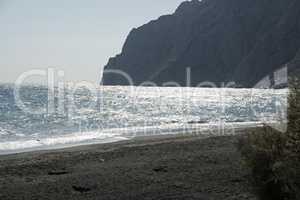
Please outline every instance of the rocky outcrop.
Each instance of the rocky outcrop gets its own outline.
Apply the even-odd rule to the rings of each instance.
[[[138,28],[131,31],[122,49],[122,53],[110,59],[104,69],[109,71],[103,75],[103,85],[126,85],[130,84],[139,85],[146,81],[151,81],[160,86],[168,82],[175,82],[183,86],[187,86],[187,68],[191,71],[190,85],[195,86],[204,81],[211,81],[218,85],[222,83],[235,82],[239,85],[246,87],[251,87],[264,77],[291,62],[293,70],[300,67],[296,62],[300,51],[300,0],[205,0],[201,1],[193,0],[182,3],[172,15],[165,15]],[[120,70],[130,76],[133,83],[129,83],[128,79],[113,70]]]

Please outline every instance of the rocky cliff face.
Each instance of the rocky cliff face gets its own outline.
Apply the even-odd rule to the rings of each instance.
[[[131,31],[120,54],[110,59],[104,70],[120,70],[130,75],[135,86],[147,81],[151,81],[159,85],[169,82],[176,82],[183,86],[187,85],[186,74],[186,69],[189,68],[191,72],[191,86],[195,86],[204,81],[209,81],[219,84],[233,81],[245,87],[250,87],[267,75],[286,64],[290,64],[293,71],[299,67],[300,43],[300,0],[204,0],[200,1],[195,0],[183,2],[177,9],[174,14],[163,16],[158,19]],[[104,73],[103,80],[103,85],[128,85],[129,81],[118,73]]]

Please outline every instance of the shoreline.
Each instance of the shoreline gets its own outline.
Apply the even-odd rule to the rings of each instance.
[[[10,155],[23,153],[43,151],[48,151],[73,148],[83,146],[102,144],[109,144],[117,142],[124,141],[133,140],[137,138],[149,138],[153,137],[157,138],[161,137],[198,135],[202,137],[212,137],[217,136],[221,136],[224,128],[224,134],[229,135],[225,133],[230,131],[234,132],[238,132],[245,129],[258,128],[262,126],[261,122],[228,122],[224,124],[213,124],[205,123],[187,124],[184,126],[181,124],[168,124],[164,126],[158,126],[142,128],[126,129],[117,129],[105,132],[102,134],[97,134],[96,132],[92,132],[80,133],[80,137],[90,138],[91,139],[79,140],[78,142],[62,143],[53,144],[47,145],[46,142],[35,140],[14,141],[10,142],[4,142],[0,143],[0,156]],[[57,138],[47,138],[45,139],[49,144],[49,140],[57,140],[61,139],[64,140],[68,139],[71,140],[75,140],[75,135],[78,135],[78,133],[70,134],[73,138],[69,137],[65,137],[68,135],[63,135]],[[11,143],[7,146],[15,146],[18,145],[25,146],[26,143],[33,146],[29,147],[2,150],[3,144],[7,145],[7,143]],[[122,132],[122,134],[116,134],[117,131]],[[100,135],[101,137],[106,136],[106,138],[101,139]],[[158,132],[160,134],[154,134]],[[109,138],[109,133],[111,135]]]
[[[249,131],[245,129],[239,131],[236,136],[204,137],[200,135],[179,135],[151,136],[135,138],[131,140],[112,143],[72,147],[72,148],[32,152],[0,156],[0,199],[46,199],[81,199],[169,199],[201,199],[205,200],[216,199],[232,200],[237,199],[247,199],[256,200],[247,178],[250,174],[241,165],[241,157],[235,146],[239,135]]]

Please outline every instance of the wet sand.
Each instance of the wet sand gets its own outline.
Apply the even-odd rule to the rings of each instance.
[[[159,137],[136,138],[132,140],[108,144],[102,144],[76,147],[67,149],[35,152],[4,156],[0,156],[0,200],[7,200],[22,199],[26,200],[51,199],[55,200],[98,199],[131,199],[135,200],[148,199],[173,199],[232,200],[257,199],[253,194],[247,178],[249,174],[241,165],[241,157],[235,146],[238,136],[228,136],[205,138],[198,136],[165,136]]]

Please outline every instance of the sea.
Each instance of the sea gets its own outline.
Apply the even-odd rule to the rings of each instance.
[[[240,89],[218,88],[199,88],[153,87],[109,86],[89,87],[89,85],[56,87],[50,88],[43,86],[35,85],[17,86],[13,84],[0,84],[0,154],[19,153],[29,151],[53,149],[96,143],[108,143],[130,139],[141,136],[151,136],[173,134],[205,133],[220,135],[224,134],[224,129],[230,129],[232,133],[239,128],[254,127],[269,123],[271,124],[284,122],[286,118],[288,89]]]

